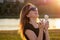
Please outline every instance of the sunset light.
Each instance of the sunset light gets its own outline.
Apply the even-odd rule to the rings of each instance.
[[[59,5],[60,7],[60,0],[56,0],[58,6]]]
[[[56,19],[52,18],[48,20],[49,22],[49,29],[60,29],[60,19],[58,18],[54,18]],[[37,19],[37,22],[39,22],[39,19]],[[43,19],[42,18],[42,20],[43,20]]]
[[[58,18],[54,19],[49,19],[49,29],[60,29],[60,19]]]
[[[58,20],[57,19],[55,23],[56,27],[56,28],[60,29],[60,19],[59,19]]]

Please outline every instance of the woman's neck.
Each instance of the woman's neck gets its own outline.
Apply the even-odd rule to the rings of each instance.
[[[37,23],[36,20],[36,18],[30,18],[30,23]]]
[[[30,18],[30,22],[28,22],[34,26],[34,28],[38,28],[38,25],[36,21],[36,18]]]

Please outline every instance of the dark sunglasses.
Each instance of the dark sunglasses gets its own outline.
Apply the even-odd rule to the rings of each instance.
[[[33,7],[29,9],[31,10],[29,11],[33,10],[31,11],[36,11],[38,9],[36,7]]]
[[[36,11],[38,9],[35,7],[33,7],[29,9],[27,13],[29,13],[32,9],[32,11]]]

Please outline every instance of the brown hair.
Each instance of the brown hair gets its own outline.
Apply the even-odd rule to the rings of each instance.
[[[28,14],[30,10],[30,6],[35,6],[33,4],[29,3],[25,5],[22,9],[20,13],[20,28],[21,34],[20,35],[24,38],[23,35],[24,25],[28,23],[30,20],[26,15]],[[24,40],[26,39],[22,39]]]

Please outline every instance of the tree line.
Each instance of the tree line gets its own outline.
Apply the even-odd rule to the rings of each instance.
[[[19,18],[20,11],[24,4],[25,3],[15,2],[7,2],[3,3],[0,3],[0,18]]]

